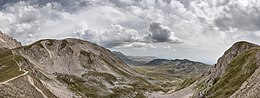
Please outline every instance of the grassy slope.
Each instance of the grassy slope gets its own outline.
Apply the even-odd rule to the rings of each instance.
[[[256,61],[255,56],[257,49],[259,52],[259,47],[258,49],[254,48],[256,49],[253,49],[246,51],[235,58],[230,64],[226,71],[225,75],[221,78],[215,81],[215,84],[209,90],[206,94],[209,98],[226,98],[234,93],[244,82],[249,77],[250,77],[259,66],[256,65]]]
[[[22,59],[18,56],[14,56],[11,51],[12,50],[6,49],[2,50],[1,49],[0,58],[0,82],[2,82],[17,76],[24,73],[24,72],[19,70],[19,66],[17,64],[13,59],[14,58],[17,60]]]
[[[182,89],[190,85],[195,82],[200,74],[196,73],[192,74],[192,76],[189,76],[188,73],[183,72],[175,73],[177,74],[170,73],[166,70],[170,70],[177,69],[178,66],[172,65],[162,65],[158,66],[154,66],[156,67],[148,66],[134,66],[134,69],[138,72],[145,75],[148,79],[154,81],[158,81],[155,84],[159,85],[165,89],[165,90],[169,89],[167,90],[175,89],[175,91],[181,90]],[[208,65],[205,65],[205,67],[208,67]],[[200,66],[199,64],[198,66]]]
[[[185,88],[189,86],[195,82],[197,82],[195,81],[199,79],[196,77],[191,77],[193,78],[188,78],[186,79],[176,87],[175,91],[177,91]]]

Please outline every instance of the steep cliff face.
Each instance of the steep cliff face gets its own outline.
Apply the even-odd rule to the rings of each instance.
[[[6,48],[10,49],[15,48],[21,46],[21,44],[16,40],[9,36],[5,34],[0,31],[0,48]]]
[[[253,74],[248,78],[245,81],[239,88],[239,89],[230,96],[232,98],[255,98],[253,97],[259,98],[260,96],[260,88],[259,90],[260,86],[260,67],[259,69],[260,63],[260,50],[259,47],[256,51],[255,56],[254,54],[255,58],[255,61],[253,61],[255,64],[256,65],[251,67],[252,71]]]
[[[150,83],[143,79],[141,75],[137,74],[133,69],[124,63],[116,56],[110,51],[106,49],[95,44],[89,42],[76,39],[52,40],[48,39],[46,40],[41,40],[27,46],[23,46],[13,49],[8,49],[9,52],[0,53],[2,55],[3,59],[0,58],[1,67],[6,66],[16,66],[10,71],[17,72],[21,71],[22,72],[10,76],[2,80],[0,87],[0,94],[9,97],[18,97],[22,96],[35,98],[50,97],[71,98],[76,97],[107,98],[116,98],[142,96],[148,90],[154,89],[154,88]],[[22,92],[15,95],[14,92],[19,92],[19,90]],[[11,60],[7,61],[6,57]],[[10,62],[14,64],[12,64],[5,62]],[[156,90],[161,88],[155,88]],[[29,91],[24,90],[28,89]],[[21,82],[21,84],[17,83]]]
[[[260,50],[259,46],[254,44],[242,41],[243,42],[238,42],[234,44],[231,48],[226,51],[222,57],[218,60],[217,64],[213,65],[209,70],[207,73],[205,73],[198,83],[198,88],[200,92],[199,97],[201,97],[205,96],[211,98],[242,97],[246,93],[250,93],[252,95],[257,95],[256,91],[250,91],[255,93],[255,94],[248,92],[248,91],[253,90],[253,88],[245,86],[245,85],[249,85],[256,86],[254,77],[255,77],[259,74],[257,71],[259,68],[259,54]],[[244,92],[244,94],[238,93],[240,92]],[[244,90],[247,88],[247,91]],[[250,96],[245,95],[248,97]]]
[[[223,76],[224,75],[226,70],[228,66],[233,60],[235,58],[240,54],[244,52],[253,48],[258,47],[257,45],[243,41],[236,43],[224,53],[224,55],[219,58],[216,64],[211,67],[207,74],[209,75],[209,77],[207,81],[208,86],[209,85],[212,85],[215,80],[216,79]]]

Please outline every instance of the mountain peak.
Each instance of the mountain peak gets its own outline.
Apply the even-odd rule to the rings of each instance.
[[[253,47],[257,47],[259,45],[256,45],[256,44],[245,41],[238,41],[240,42],[236,42],[235,45],[234,43],[230,49],[248,49]]]
[[[0,31],[0,48],[6,48],[10,49],[15,48],[21,46],[21,43],[11,37],[4,33]]]
[[[234,44],[224,53],[222,57],[219,58],[216,64],[212,66],[204,76],[206,78],[202,78],[203,84],[205,84],[206,91],[202,90],[201,95],[203,95],[203,92],[207,92],[206,96],[214,97],[218,96],[227,97],[232,95],[239,95],[239,93],[234,93],[235,91],[240,92],[240,90],[235,90],[238,89],[243,83],[247,84],[246,80],[252,75],[259,66],[259,63],[256,62],[259,61],[259,57],[260,51],[258,47],[260,47],[257,45],[249,42],[243,41],[239,41]],[[228,89],[226,88],[231,88],[233,89],[224,90],[220,90],[218,89]],[[229,94],[225,95],[223,95],[227,93],[222,93],[225,92],[229,92]],[[230,81],[236,81],[231,83]],[[216,90],[218,90],[218,92],[216,94]],[[254,74],[259,74],[257,73],[256,73]],[[232,86],[229,85],[233,84],[232,85]],[[246,89],[251,89],[249,88],[248,88]]]

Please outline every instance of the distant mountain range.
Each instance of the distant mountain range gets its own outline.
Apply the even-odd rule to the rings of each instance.
[[[165,59],[161,59],[153,57],[149,57],[143,56],[145,57],[139,56],[138,58],[142,59],[138,61],[137,60],[130,58],[133,56],[127,56],[120,52],[114,52],[116,51],[112,52],[119,57],[122,61],[129,65],[133,68],[139,73],[147,77],[145,79],[153,83],[161,85],[163,88],[173,90],[178,90],[183,88],[186,86],[179,86],[181,82],[186,81],[186,79],[191,79],[194,81],[196,81],[197,76],[198,77],[210,67],[209,65],[199,62],[192,61],[187,59],[182,59],[184,60],[178,59],[173,60]],[[188,82],[191,83],[193,82]]]
[[[131,65],[140,66],[145,64],[157,58],[158,57],[150,56],[128,56],[122,53],[117,51],[113,51],[113,54],[117,55],[122,61],[129,65]]]
[[[165,59],[159,59],[155,57],[141,56],[137,57],[141,59],[142,60],[137,61],[136,59],[133,59],[133,56],[127,56],[120,52],[118,52],[114,51],[113,53],[118,56],[121,60],[127,64],[131,65],[146,66],[151,67],[146,69],[155,72],[161,72],[171,74],[173,74],[179,77],[188,77],[192,75],[194,75],[192,76],[198,75],[205,71],[209,68],[209,65],[199,62],[192,61],[187,59],[182,59],[184,60],[178,59],[173,60]]]
[[[155,59],[151,61],[150,62],[145,64],[147,66],[152,66],[156,69],[160,69],[161,71],[165,71],[171,74],[173,74],[177,75],[181,77],[187,77],[194,76],[198,75],[207,70],[210,66],[206,64],[200,62],[196,62],[186,59],[181,60],[181,59],[170,60],[166,59]]]

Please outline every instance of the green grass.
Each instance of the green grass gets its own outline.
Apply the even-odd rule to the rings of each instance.
[[[189,86],[195,82],[197,82],[195,81],[199,78],[194,77],[193,78],[189,78],[185,79],[182,83],[178,85],[175,91],[177,91]]]
[[[13,59],[14,58],[15,60],[16,58],[18,62],[21,58],[22,57],[16,56],[14,56],[11,51],[12,50],[7,49],[2,51],[1,50],[0,57],[0,82],[2,82],[10,79],[19,75],[23,74],[24,72],[19,70],[19,66],[17,64]]]
[[[221,78],[215,81],[215,85],[213,85],[206,94],[209,98],[226,98],[233,94],[244,82],[249,77],[250,77],[259,66],[256,65],[256,61],[255,56],[257,49],[252,49],[250,50],[245,52],[236,57],[229,65],[229,66],[226,71],[225,75]]]
[[[29,76],[31,76],[36,87],[39,87],[37,88],[41,89],[42,92],[49,98],[57,98],[50,90],[44,87],[44,83],[43,85],[42,83],[36,76],[32,75]]]
[[[111,74],[107,73],[97,72],[93,71],[89,71],[89,72],[82,75],[82,77],[86,77],[91,76],[103,78],[104,80],[112,85],[114,85],[113,81],[114,82],[117,81],[117,78]]]
[[[57,74],[57,79],[62,82],[67,84],[68,88],[72,91],[76,93],[76,94],[81,96],[84,97],[96,98],[100,98],[101,96],[96,93],[100,91],[99,90],[93,87],[86,87],[88,86],[84,84],[86,81],[74,75],[61,74]]]

